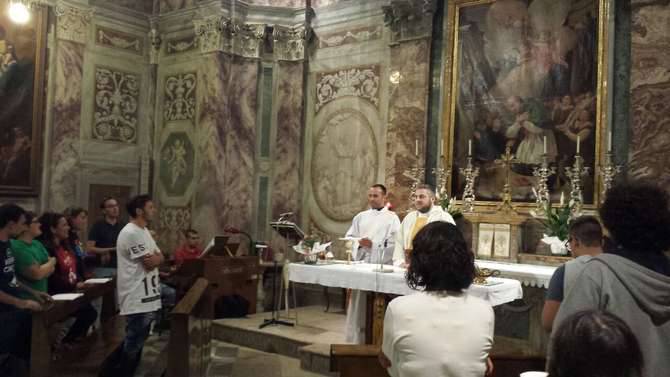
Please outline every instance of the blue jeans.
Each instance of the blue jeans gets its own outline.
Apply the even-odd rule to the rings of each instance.
[[[29,311],[16,309],[5,312],[0,312],[0,323],[2,327],[0,330],[0,355],[5,354],[11,354],[27,362],[29,361],[30,356],[32,321],[32,315]]]
[[[156,316],[156,312],[154,312],[126,315],[126,336],[122,344],[103,362],[99,376],[104,377],[132,377],[139,365],[144,344],[149,335],[150,327]]]

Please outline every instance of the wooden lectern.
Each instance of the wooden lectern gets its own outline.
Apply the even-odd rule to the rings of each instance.
[[[210,255],[203,258],[185,261],[173,276],[173,280],[177,286],[178,297],[183,296],[200,276],[209,282],[213,303],[222,296],[231,296],[236,294],[246,299],[249,303],[248,314],[256,313],[257,297],[257,288],[260,270],[259,261],[257,256],[225,257]]]

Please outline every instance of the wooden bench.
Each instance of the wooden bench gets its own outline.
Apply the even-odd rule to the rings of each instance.
[[[71,301],[58,301],[47,311],[33,313],[32,320],[30,373],[30,377],[46,377],[50,376],[52,371],[51,364],[52,359],[51,344],[49,337],[49,328],[55,324],[66,319],[84,305],[99,297],[103,297],[103,303],[100,315],[102,322],[106,321],[111,318],[116,314],[115,302],[116,296],[115,290],[116,284],[114,279],[102,284],[97,284],[89,286],[82,292],[83,296]]]
[[[214,315],[213,310],[213,301],[209,282],[203,278],[198,278],[183,298],[179,302],[170,314],[171,328],[167,356],[167,377],[206,377],[208,367],[211,361],[211,323]]]
[[[387,377],[388,373],[380,364],[377,356],[380,350],[379,346],[369,345],[333,344],[331,347],[331,360],[330,370],[333,372],[340,372],[340,377],[364,376],[369,377]],[[491,357],[494,367],[494,372],[492,377],[518,377],[521,372],[534,370],[539,371],[544,370],[545,364],[545,358],[541,356],[518,354],[507,354],[500,352],[493,351]]]

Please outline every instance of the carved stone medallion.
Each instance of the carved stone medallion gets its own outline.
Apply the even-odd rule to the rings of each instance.
[[[378,159],[377,144],[370,122],[363,113],[355,109],[347,108],[338,111],[327,118],[316,136],[313,149],[311,172],[312,186],[314,197],[319,207],[324,214],[334,220],[341,221],[348,221],[357,213],[366,207],[366,193],[369,186],[374,184],[379,163]]]
[[[195,153],[194,148],[188,136],[185,132],[176,132],[169,135],[165,140],[160,151],[160,163],[159,176],[162,187],[165,193],[173,197],[183,196],[187,191],[193,180],[194,163]]]

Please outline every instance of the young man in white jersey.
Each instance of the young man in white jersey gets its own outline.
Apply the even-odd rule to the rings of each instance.
[[[131,199],[127,205],[127,210],[131,220],[120,232],[117,242],[118,270],[117,275],[117,289],[119,300],[120,314],[126,317],[126,336],[122,344],[103,363],[100,373],[100,377],[113,376],[132,377],[139,364],[144,343],[149,335],[151,322],[156,318],[156,313],[161,307],[161,288],[158,267],[163,261],[163,256],[152,237],[147,227],[148,222],[153,219],[156,211],[150,195],[140,195]]]

